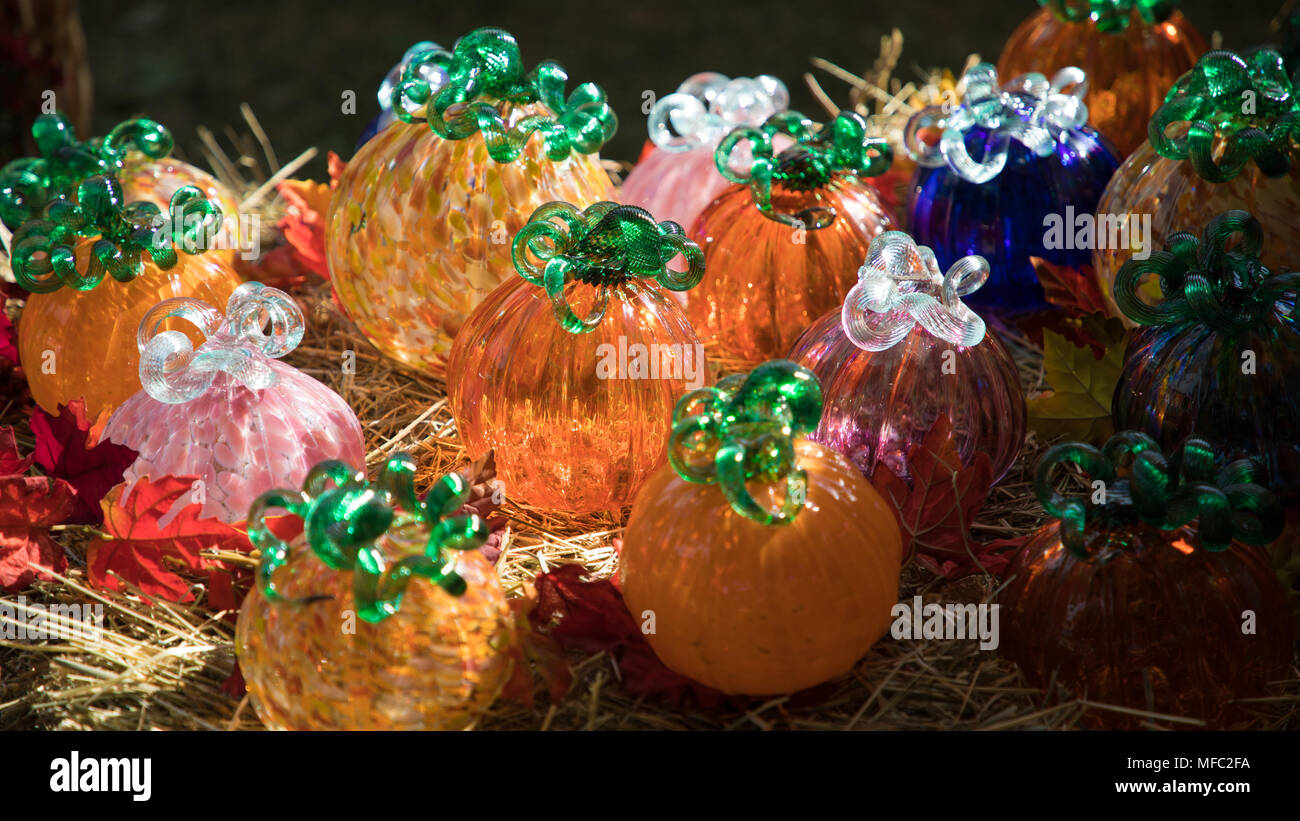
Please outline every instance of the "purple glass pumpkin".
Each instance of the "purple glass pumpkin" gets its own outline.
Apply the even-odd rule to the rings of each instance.
[[[989,275],[988,262],[977,256],[963,258],[941,275],[934,253],[896,230],[874,238],[858,279],[839,310],[825,315],[797,340],[788,358],[812,370],[823,386],[824,410],[814,439],[844,454],[869,478],[881,462],[902,479],[910,478],[909,451],[944,413],[951,419],[958,455],[966,465],[980,452],[989,456],[994,482],[1003,476],[1018,456],[1025,434],[1026,410],[1015,364],[995,335],[986,333],[985,321],[960,302],[962,297],[980,288]]]
[[[1088,85],[1081,69],[1063,68],[1050,82],[1041,74],[1025,74],[999,89],[995,67],[981,63],[964,74],[965,97],[955,110],[932,105],[910,119],[904,137],[905,147],[919,165],[914,179],[909,228],[917,242],[932,248],[941,266],[949,266],[968,254],[987,258],[993,271],[986,286],[971,299],[972,304],[1015,314],[1047,305],[1030,256],[1078,269],[1090,263],[1092,247],[1076,248],[1077,219],[1090,219],[1119,160],[1110,144],[1086,124],[1088,112],[1082,100]],[[943,132],[937,144],[930,145],[921,138],[936,129]]]

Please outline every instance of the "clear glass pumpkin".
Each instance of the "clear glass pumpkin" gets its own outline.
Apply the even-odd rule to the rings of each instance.
[[[541,138],[530,139],[516,161],[499,163],[491,158],[481,133],[459,140],[442,139],[425,124],[395,122],[366,142],[346,166],[332,199],[326,223],[326,255],[336,296],[354,323],[381,352],[407,365],[443,375],[452,344],[471,311],[498,285],[513,277],[511,239],[537,207],[551,201],[566,201],[582,206],[613,198],[613,188],[596,155],[572,153],[559,162],[547,158]],[[497,106],[508,128],[531,114],[551,114],[542,103],[515,105],[503,102]]]

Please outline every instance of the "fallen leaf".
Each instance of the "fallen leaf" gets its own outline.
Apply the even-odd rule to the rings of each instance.
[[[245,534],[214,518],[199,518],[202,505],[190,504],[173,513],[172,507],[188,495],[197,476],[165,476],[157,480],[139,479],[128,489],[125,482],[112,488],[102,501],[104,528],[110,538],[98,538],[90,543],[87,553],[88,577],[93,584],[111,590],[120,590],[120,582],[110,572],[139,588],[144,594],[175,602],[189,602],[194,598],[189,581],[180,575],[182,571],[194,577],[210,570],[226,571],[222,563],[200,555],[203,550],[217,549],[248,553],[252,548]],[[165,528],[158,523],[165,516],[170,521]]]
[[[1085,265],[1078,269],[1056,264],[1041,258],[1031,256],[1030,261],[1042,286],[1046,300],[1074,316],[1083,316],[1095,313],[1105,316],[1110,312],[1091,265]]]
[[[4,300],[0,298],[0,359],[5,361],[15,366],[21,364],[18,351],[16,330],[3,309]]]
[[[1052,391],[1048,394],[1027,401],[1030,426],[1047,440],[1063,437],[1076,441],[1100,444],[1115,431],[1111,413],[1112,397],[1122,369],[1124,347],[1122,342],[1112,343],[1105,351],[1101,359],[1096,359],[1088,348],[1074,345],[1061,335],[1049,330],[1044,330],[1044,357],[1045,379]]]
[[[48,527],[64,522],[75,506],[75,493],[67,481],[45,477],[0,476],[0,590],[11,592],[27,587],[36,578],[49,579],[48,570],[61,573],[66,570],[67,560],[63,550],[49,535]]]
[[[572,684],[573,676],[563,650],[555,639],[539,630],[533,618],[538,602],[535,585],[525,582],[523,595],[513,597],[509,601],[519,639],[513,650],[515,662],[511,678],[502,690],[502,697],[532,709],[534,705],[534,671],[540,675],[546,687],[550,703],[557,704],[564,698]]]
[[[908,455],[911,483],[901,479],[883,463],[878,464],[871,478],[872,484],[894,511],[905,541],[905,553],[932,571],[949,578],[984,570],[980,544],[970,536],[970,526],[986,500],[992,484],[992,467],[987,453],[977,452],[969,465],[962,466],[949,419],[944,413],[921,440],[913,444]]]
[[[111,487],[122,481],[124,471],[134,462],[138,454],[130,448],[104,441],[90,446],[91,424],[86,417],[83,400],[78,399],[59,407],[59,415],[54,417],[37,407],[28,421],[36,440],[34,455],[37,464],[50,476],[67,480],[76,492],[76,507],[68,522],[79,524],[98,524],[103,521],[99,504]]]
[[[21,457],[13,427],[0,427],[0,476],[20,476],[28,470],[35,460],[34,454],[25,458]]]
[[[489,531],[488,539],[479,549],[488,561],[494,564],[499,560],[508,525],[507,517],[494,515],[505,501],[505,487],[496,477],[494,450],[489,450],[485,455],[458,471],[471,486],[470,498],[458,511],[459,515],[478,514],[485,522]]]

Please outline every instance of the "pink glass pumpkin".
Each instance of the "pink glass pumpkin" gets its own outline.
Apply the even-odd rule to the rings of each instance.
[[[753,78],[730,78],[715,72],[702,72],[687,79],[675,92],[657,100],[648,118],[649,134],[655,148],[630,172],[621,189],[621,202],[641,207],[661,219],[672,220],[689,229],[700,212],[731,185],[716,169],[714,152],[724,136],[735,127],[758,127],[770,116],[786,109],[789,101],[788,90],[779,79],[766,75]]]
[[[866,262],[858,271],[859,282],[849,291],[841,309],[825,315],[797,340],[788,358],[812,370],[824,387],[825,405],[819,426],[812,438],[844,454],[869,478],[881,462],[902,479],[911,476],[906,455],[944,413],[951,419],[959,457],[966,465],[980,453],[988,454],[995,482],[1002,477],[1018,457],[1025,434],[1026,410],[1015,364],[995,335],[987,333],[984,321],[959,299],[982,286],[989,275],[988,262],[981,256],[966,256],[941,275],[933,252],[902,232],[889,231],[872,240]]]
[[[188,502],[203,504],[202,515],[231,523],[242,521],[256,496],[274,487],[299,486],[312,466],[326,460],[341,460],[349,464],[364,464],[363,434],[358,419],[344,400],[326,385],[277,360],[297,346],[303,335],[303,315],[294,300],[284,292],[251,281],[238,287],[228,301],[225,314],[195,298],[170,298],[153,307],[141,323],[137,338],[141,356],[139,371],[143,388],[116,410],[105,427],[103,439],[135,449],[139,455],[123,476],[128,483],[142,477],[199,476]],[[179,331],[159,331],[165,321],[174,317],[188,320],[207,337],[197,351],[187,335]]]

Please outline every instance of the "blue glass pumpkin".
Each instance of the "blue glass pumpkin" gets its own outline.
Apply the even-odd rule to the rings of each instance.
[[[1228,459],[1255,457],[1268,467],[1268,485],[1289,504],[1300,501],[1300,390],[1295,379],[1300,370],[1300,318],[1294,314],[1300,273],[1272,273],[1259,262],[1264,239],[1259,221],[1245,211],[1235,210],[1220,215],[1209,222],[1199,240],[1188,232],[1170,236],[1165,249],[1144,260],[1129,259],[1115,278],[1115,298],[1122,312],[1141,327],[1131,336],[1111,407],[1117,427],[1143,430],[1167,449],[1194,432],[1221,440]],[[1154,304],[1143,300],[1142,280],[1149,275],[1159,276],[1162,299]]]
[[[1082,100],[1088,86],[1082,69],[1065,67],[1050,80],[1040,74],[1026,74],[999,88],[994,66],[979,63],[963,75],[964,97],[960,106],[932,106],[913,115],[904,134],[905,147],[918,164],[910,212],[910,230],[917,243],[931,247],[943,269],[972,254],[988,259],[992,273],[986,286],[969,300],[971,304],[1013,314],[1046,306],[1030,256],[1077,268],[1090,264],[1091,247],[1075,249],[1076,217],[1090,220],[1108,181],[1120,163],[1111,144],[1086,123],[1088,112]],[[936,142],[925,139],[937,132],[941,134]]]

